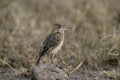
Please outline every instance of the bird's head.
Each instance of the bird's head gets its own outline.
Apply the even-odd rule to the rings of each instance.
[[[60,24],[54,24],[52,31],[53,33],[56,32],[64,32],[65,30],[69,30],[65,28],[65,27]]]

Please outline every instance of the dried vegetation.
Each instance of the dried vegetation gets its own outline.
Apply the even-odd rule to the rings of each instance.
[[[48,35],[53,24],[57,22],[67,25],[67,27],[71,29],[72,30],[67,31],[66,34],[65,42],[61,50],[58,55],[55,59],[58,66],[66,72],[69,73],[82,62],[83,62],[83,66],[82,64],[79,70],[85,72],[90,71],[86,69],[90,68],[92,72],[92,68],[97,69],[98,73],[101,72],[105,75],[102,76],[105,76],[109,79],[114,79],[116,80],[120,78],[120,23],[120,9],[119,5],[120,1],[118,0],[58,0],[23,0],[0,0],[0,66],[2,67],[7,66],[12,67],[16,71],[20,73],[24,73],[27,70],[31,68],[34,64],[38,56],[40,46],[45,38],[46,35]],[[46,63],[49,59],[46,57],[42,59],[41,63]],[[94,79],[98,80],[101,78],[97,77]],[[85,80],[87,78],[83,76]],[[86,64],[88,68],[84,68],[86,67]]]

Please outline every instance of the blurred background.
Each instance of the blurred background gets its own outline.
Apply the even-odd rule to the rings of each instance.
[[[64,71],[69,74],[72,71],[82,62],[83,62],[82,66],[78,69],[80,71],[78,72],[74,72],[77,73],[72,75],[79,75],[77,76],[83,75],[80,80],[84,80],[95,79],[100,80],[112,78],[111,80],[118,80],[120,77],[120,5],[119,7],[120,0],[0,0],[0,67],[8,67],[15,70],[20,73],[22,74],[33,66],[37,60],[40,47],[46,36],[49,34],[54,23],[59,23],[67,25],[67,26],[70,30],[66,32],[64,45],[55,58],[56,64]],[[47,63],[49,59],[47,57],[43,57],[41,63]],[[87,74],[95,74],[95,76],[90,76]],[[97,74],[99,73],[103,73],[99,75],[97,75]],[[96,72],[93,73],[94,69]]]

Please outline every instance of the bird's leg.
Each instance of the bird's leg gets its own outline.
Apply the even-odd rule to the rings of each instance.
[[[55,57],[54,59],[55,55],[54,53],[52,56],[52,62],[55,66]]]
[[[47,54],[47,56],[49,59],[48,58],[49,61],[47,62],[51,63],[51,55],[49,54]]]
[[[53,64],[53,59],[51,58],[53,58],[51,54],[49,54],[49,63]]]

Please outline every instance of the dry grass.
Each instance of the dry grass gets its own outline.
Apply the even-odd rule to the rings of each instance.
[[[56,56],[56,61],[59,66],[65,71],[69,73],[83,61],[85,63],[81,66],[88,65],[98,69],[99,65],[103,66],[100,68],[106,67],[106,65],[109,69],[113,69],[115,67],[110,67],[111,65],[114,66],[113,65],[118,68],[120,67],[120,15],[119,0],[80,0],[59,0],[61,1],[53,0],[28,0],[15,0],[1,0],[0,3],[0,54],[0,58],[8,64],[12,66],[13,68],[17,68],[20,72],[24,69],[28,69],[33,66],[38,56],[39,50],[40,47],[45,37],[50,31],[51,28],[54,23],[58,22],[62,24],[66,24],[71,30],[67,32],[66,31],[66,36],[64,45],[58,55],[60,56]],[[48,61],[47,57],[43,58],[42,63],[47,62],[49,62]],[[1,68],[2,67],[7,65],[1,62],[0,63]],[[117,78],[120,77],[120,71],[116,71],[118,75]],[[115,69],[118,70],[120,69]]]

